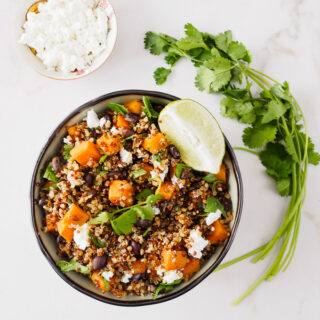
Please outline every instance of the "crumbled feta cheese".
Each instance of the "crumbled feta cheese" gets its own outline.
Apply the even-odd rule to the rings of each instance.
[[[125,283],[129,283],[129,280],[132,276],[132,274],[128,273],[126,273],[122,276],[121,281],[121,282]]]
[[[187,245],[189,254],[194,257],[200,259],[202,255],[202,250],[208,245],[209,241],[202,238],[202,233],[197,229],[191,231],[189,237],[187,241]]]
[[[70,183],[72,188],[76,187],[74,186],[79,186],[83,184],[83,181],[81,177],[81,173],[77,171],[71,170],[69,170],[67,174],[67,179]]]
[[[173,185],[177,185],[180,189],[184,187],[184,185],[181,179],[179,179],[175,174],[172,178],[172,181]]]
[[[157,178],[159,177],[163,182],[168,172],[168,166],[165,166],[164,168],[160,170],[157,168],[153,169],[150,173],[152,179]]]
[[[114,275],[115,274],[111,271],[104,271],[102,274],[103,278],[108,281],[112,280],[111,279]]]
[[[180,271],[178,274],[177,270],[172,270],[165,272],[165,273],[163,277],[163,282],[168,284],[172,283],[177,280],[181,279],[182,277]]]
[[[106,120],[103,116],[102,118],[100,118],[99,122],[99,126],[102,128],[106,122]]]
[[[108,16],[106,11],[98,7],[95,0],[51,0],[44,3],[40,3],[38,7],[39,13],[30,12],[27,16],[27,20],[23,26],[23,32],[20,38],[19,42],[35,49],[39,57],[48,70],[54,70],[66,73],[84,70],[91,66],[95,59],[103,53],[107,47],[108,25]]]
[[[152,209],[153,207],[154,213],[155,215],[159,215],[160,213],[160,209],[158,207],[154,207],[153,205]]]
[[[213,212],[209,213],[205,220],[207,225],[209,226],[210,225],[214,222],[219,219],[222,213],[218,208],[216,212]]]
[[[132,162],[132,154],[133,153],[129,152],[123,148],[123,149],[120,150],[120,155],[121,161],[128,164]]]
[[[162,276],[164,276],[162,275],[166,272],[165,271],[164,269],[160,267],[157,271],[157,275]]]
[[[86,121],[89,128],[95,128],[99,126],[100,124],[99,119],[96,113],[93,109],[90,109],[87,113]]]
[[[115,127],[112,127],[110,130],[110,132],[114,135],[120,135],[121,134],[119,130]]]
[[[168,172],[168,166],[166,166],[164,170],[160,173],[159,174],[160,179],[161,179],[163,182]]]
[[[73,239],[74,241],[81,250],[82,250],[86,249],[89,245],[89,239],[88,235],[89,229],[89,225],[86,223],[81,226],[76,227],[74,233]]]

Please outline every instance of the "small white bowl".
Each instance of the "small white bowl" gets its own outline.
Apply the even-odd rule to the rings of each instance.
[[[66,73],[49,70],[47,70],[45,66],[39,58],[33,54],[31,50],[28,46],[18,43],[19,40],[23,31],[22,27],[26,19],[26,14],[31,5],[38,1],[36,0],[26,0],[24,1],[20,1],[17,7],[17,11],[18,16],[16,32],[16,40],[18,44],[18,48],[24,58],[29,65],[36,71],[40,74],[49,78],[57,80],[72,80],[81,78],[88,75],[92,73],[99,68],[104,64],[111,54],[116,43],[118,30],[117,25],[117,19],[114,10],[112,6],[108,0],[98,0],[97,5],[102,9],[106,11],[109,19],[109,31],[108,36],[107,47],[105,51],[96,58],[91,66],[84,70],[78,72]]]

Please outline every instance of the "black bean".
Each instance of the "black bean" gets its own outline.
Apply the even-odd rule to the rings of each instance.
[[[66,242],[66,241],[63,237],[62,238],[59,234],[56,240],[57,243],[60,244],[65,244]]]
[[[181,156],[179,151],[175,146],[171,144],[168,148],[169,148],[169,152],[172,156],[175,159],[179,159]]]
[[[117,171],[115,170],[108,173],[108,178],[111,179],[124,179],[126,178],[126,174],[124,172],[120,171]]]
[[[122,131],[122,136],[126,138],[127,137],[131,136],[135,134],[134,130],[133,130],[129,128],[124,128]]]
[[[85,181],[87,185],[87,186],[91,187],[95,184],[94,183],[95,178],[93,174],[87,173],[85,176]]]
[[[162,212],[167,216],[171,214],[171,212],[176,204],[175,201],[171,200],[170,200],[163,202],[163,208]]]
[[[225,198],[225,197],[220,200],[220,201],[224,208],[225,212],[231,211],[232,209],[232,203],[231,199]]]
[[[152,221],[150,220],[141,220],[139,217],[136,223],[137,226],[142,228],[145,229],[146,229],[152,225]]]
[[[126,114],[125,114],[124,118],[127,122],[135,124],[133,123],[135,123],[139,121],[140,117],[138,114],[134,113],[128,113]]]
[[[201,181],[195,181],[197,182],[193,182],[191,186],[192,189],[200,189],[202,185]]]
[[[146,278],[145,277],[145,273],[139,273],[137,274],[133,274],[133,275],[131,279],[136,281],[142,279]]]
[[[62,167],[61,159],[57,156],[53,158],[52,161],[52,167],[55,172],[57,172],[61,171]]]
[[[39,205],[40,207],[44,207],[46,204],[46,197],[42,196],[44,197],[41,197],[40,201],[39,199]]]
[[[104,254],[103,254],[100,256],[96,255],[93,260],[93,269],[95,270],[99,270],[106,266],[107,262],[107,256]]]
[[[140,257],[140,253],[141,245],[137,242],[135,240],[131,240],[131,244],[133,252],[136,257]]]
[[[113,120],[112,116],[108,114],[107,114],[103,117],[106,121],[107,123],[109,120],[111,125],[113,121]]]
[[[191,178],[193,174],[192,175],[191,169],[182,169],[181,173],[180,178],[186,180]]]

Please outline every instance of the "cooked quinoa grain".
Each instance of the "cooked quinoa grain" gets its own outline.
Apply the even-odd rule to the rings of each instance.
[[[232,220],[232,204],[228,188],[228,168],[223,164],[217,177],[225,176],[225,182],[205,173],[196,172],[184,166],[178,149],[168,141],[158,128],[153,118],[148,118],[150,111],[141,101],[133,100],[123,106],[114,104],[99,116],[99,126],[89,128],[86,120],[68,128],[68,134],[63,140],[63,145],[60,151],[47,166],[42,180],[39,204],[44,210],[44,231],[53,233],[57,240],[57,250],[63,260],[58,263],[62,271],[76,270],[89,277],[104,292],[109,291],[119,297],[131,294],[139,295],[154,294],[159,286],[188,280],[200,269],[203,264],[229,236],[230,232],[229,224]]]

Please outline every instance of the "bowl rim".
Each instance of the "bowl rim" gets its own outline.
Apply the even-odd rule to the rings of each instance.
[[[65,81],[70,81],[80,79],[88,76],[92,74],[101,68],[107,61],[111,56],[114,51],[115,48],[118,41],[118,32],[119,34],[118,27],[118,19],[115,10],[113,6],[109,0],[107,0],[108,5],[111,7],[113,13],[115,24],[115,38],[110,51],[103,61],[94,69],[87,73],[84,73],[78,76],[67,78],[62,77],[62,78],[51,76],[37,69],[33,64],[29,63],[27,63],[35,72],[44,77],[52,80]],[[33,3],[41,2],[41,0],[38,0]],[[27,61],[26,57],[24,60]],[[21,44],[23,46],[27,46],[22,44]]]
[[[63,119],[53,132],[50,135],[47,141],[42,149],[38,158],[32,175],[30,193],[31,215],[31,222],[39,246],[41,251],[55,272],[67,283],[75,289],[84,294],[99,301],[113,305],[130,307],[135,306],[141,306],[157,304],[171,300],[180,296],[187,292],[196,286],[211,274],[221,262],[229,250],[232,244],[241,218],[243,203],[243,185],[239,166],[236,157],[230,144],[225,135],[226,151],[228,152],[234,170],[237,187],[238,204],[233,226],[229,237],[225,245],[217,258],[214,262],[202,275],[179,290],[170,294],[162,296],[156,299],[140,299],[135,301],[115,300],[102,296],[96,294],[79,285],[69,278],[59,269],[42,241],[36,224],[35,213],[35,208],[36,202],[34,198],[37,174],[40,169],[40,164],[45,153],[50,146],[55,137],[65,126],[67,122],[79,113],[105,100],[127,95],[135,95],[148,96],[157,98],[161,98],[169,100],[179,100],[179,98],[170,94],[156,91],[141,90],[135,89],[117,91],[105,94],[89,101],[72,111],[67,117]]]

